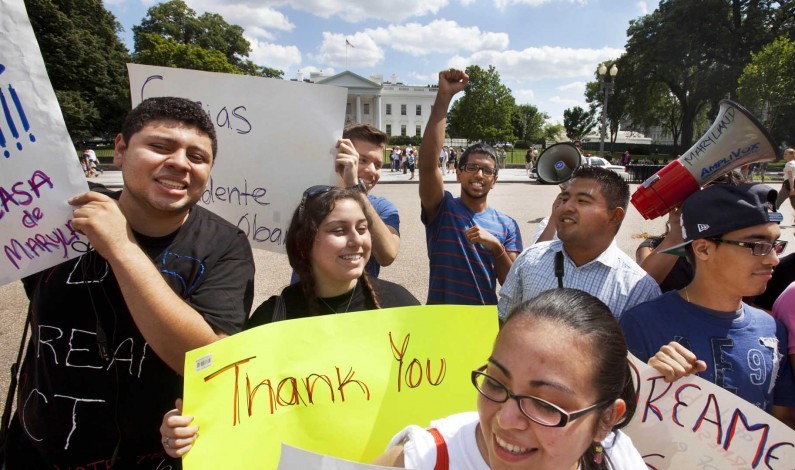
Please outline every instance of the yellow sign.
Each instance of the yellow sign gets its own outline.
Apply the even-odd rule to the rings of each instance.
[[[384,451],[390,438],[409,423],[427,426],[432,419],[476,408],[477,393],[470,383],[470,372],[485,363],[490,353],[498,326],[496,306],[420,306],[331,315],[275,323],[244,332],[188,353],[186,359],[184,413],[195,417],[194,423],[200,426],[200,437],[184,459],[184,468],[276,468],[282,443],[319,453],[367,463]]]

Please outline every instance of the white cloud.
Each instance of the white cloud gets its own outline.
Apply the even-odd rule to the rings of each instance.
[[[585,108],[584,98],[580,100],[568,98],[564,98],[559,96],[553,96],[547,99],[548,102],[569,107],[574,106],[579,106]]]
[[[367,19],[399,22],[411,17],[435,14],[448,4],[448,0],[403,0],[399,1],[389,0],[198,0],[211,6],[207,7],[208,11],[219,11],[223,5],[246,5],[252,8],[279,8],[285,6],[317,16],[325,18],[336,16],[345,22],[357,23]]]
[[[507,33],[481,31],[477,26],[463,27],[454,21],[439,19],[424,25],[418,23],[394,24],[384,27],[364,30],[367,34],[380,44],[416,56],[420,56],[437,53],[452,53],[463,51],[503,50],[508,47],[509,38]]]
[[[248,58],[257,64],[279,69],[285,71],[291,67],[296,65],[300,65],[302,61],[302,55],[298,48],[294,46],[286,46],[265,42],[261,42],[254,38],[248,38],[251,44],[252,50]]]
[[[252,4],[239,0],[229,0],[225,1],[213,0],[189,0],[190,7],[200,12],[207,11],[220,14],[228,23],[242,26],[248,35],[263,39],[274,40],[273,30],[280,31],[292,31],[295,26],[284,14],[271,7],[260,4]]]
[[[408,73],[408,77],[412,80],[408,83],[425,84],[436,84],[438,81],[438,74],[434,73],[428,74],[421,74],[413,71]],[[398,81],[400,78],[398,75]]]
[[[336,74],[335,68],[331,67],[322,69],[315,66],[305,66],[298,71],[303,72],[306,78],[312,73],[321,73],[326,76],[332,76]]]
[[[511,91],[515,99],[517,104],[532,104],[535,98],[535,92],[531,89],[519,89]]]
[[[569,3],[581,5],[586,5],[588,2],[588,0],[494,0],[495,7],[502,9],[510,5],[515,5],[519,4],[526,5],[533,7],[537,7],[545,4],[552,3]]]
[[[559,79],[583,77],[592,77],[596,67],[603,61],[619,57],[624,51],[620,49],[606,47],[599,49],[579,49],[544,46],[528,48],[520,51],[515,50],[497,51],[479,51],[468,57],[456,56],[449,60],[448,65],[452,67],[464,68],[469,65],[474,64],[484,67],[494,65],[503,80],[528,81],[547,79]]]
[[[643,16],[647,15],[649,12],[649,8],[646,2],[644,1],[638,1],[637,3],[636,1],[636,6],[640,15]]]
[[[317,55],[309,55],[314,60],[324,65],[344,67],[348,69],[358,67],[372,67],[381,63],[384,59],[384,52],[367,33],[357,33],[352,36],[327,32],[323,32],[323,42]],[[353,47],[345,45],[347,39]]]
[[[568,83],[557,87],[557,90],[564,91],[572,91],[582,93],[584,93],[586,85],[586,82],[580,81],[576,81],[574,82]]]

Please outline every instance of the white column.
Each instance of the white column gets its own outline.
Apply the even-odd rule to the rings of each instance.
[[[374,111],[373,109],[374,117],[374,126],[378,129],[383,131],[381,121],[382,121],[381,116],[382,111],[381,110],[381,96],[377,93],[374,98]]]
[[[355,102],[355,123],[359,124],[360,122],[361,124],[362,108],[361,97],[360,95],[356,95]]]

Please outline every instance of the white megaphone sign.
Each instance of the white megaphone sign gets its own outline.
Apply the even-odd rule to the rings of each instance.
[[[704,136],[678,159],[672,162],[646,180],[631,197],[631,202],[645,219],[653,219],[667,213],[700,188],[720,176],[742,165],[753,162],[772,161],[778,158],[777,149],[768,133],[752,114],[740,105],[730,100],[722,100],[717,118]]]

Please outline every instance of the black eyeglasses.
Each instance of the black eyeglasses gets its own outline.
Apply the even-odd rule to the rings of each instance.
[[[479,171],[482,171],[483,175],[489,177],[493,176],[497,174],[496,168],[488,167],[482,167],[476,164],[472,163],[467,163],[461,167],[464,171],[475,174]]]
[[[335,188],[335,186],[323,185],[316,185],[310,187],[304,191],[299,207],[299,216],[303,211],[307,201],[311,198],[316,197],[329,191]]]
[[[767,256],[771,251],[775,251],[776,255],[782,253],[786,248],[788,242],[783,240],[777,240],[773,242],[748,242],[724,239],[716,237],[707,238],[705,239],[717,242],[721,242],[751,249],[753,256]]]
[[[487,364],[472,372],[472,383],[482,396],[495,403],[504,403],[510,399],[515,399],[522,414],[535,423],[548,427],[564,427],[570,422],[596,409],[608,405],[612,401],[604,401],[574,412],[567,412],[558,406],[538,397],[518,395],[514,394],[503,384],[485,373]]]

